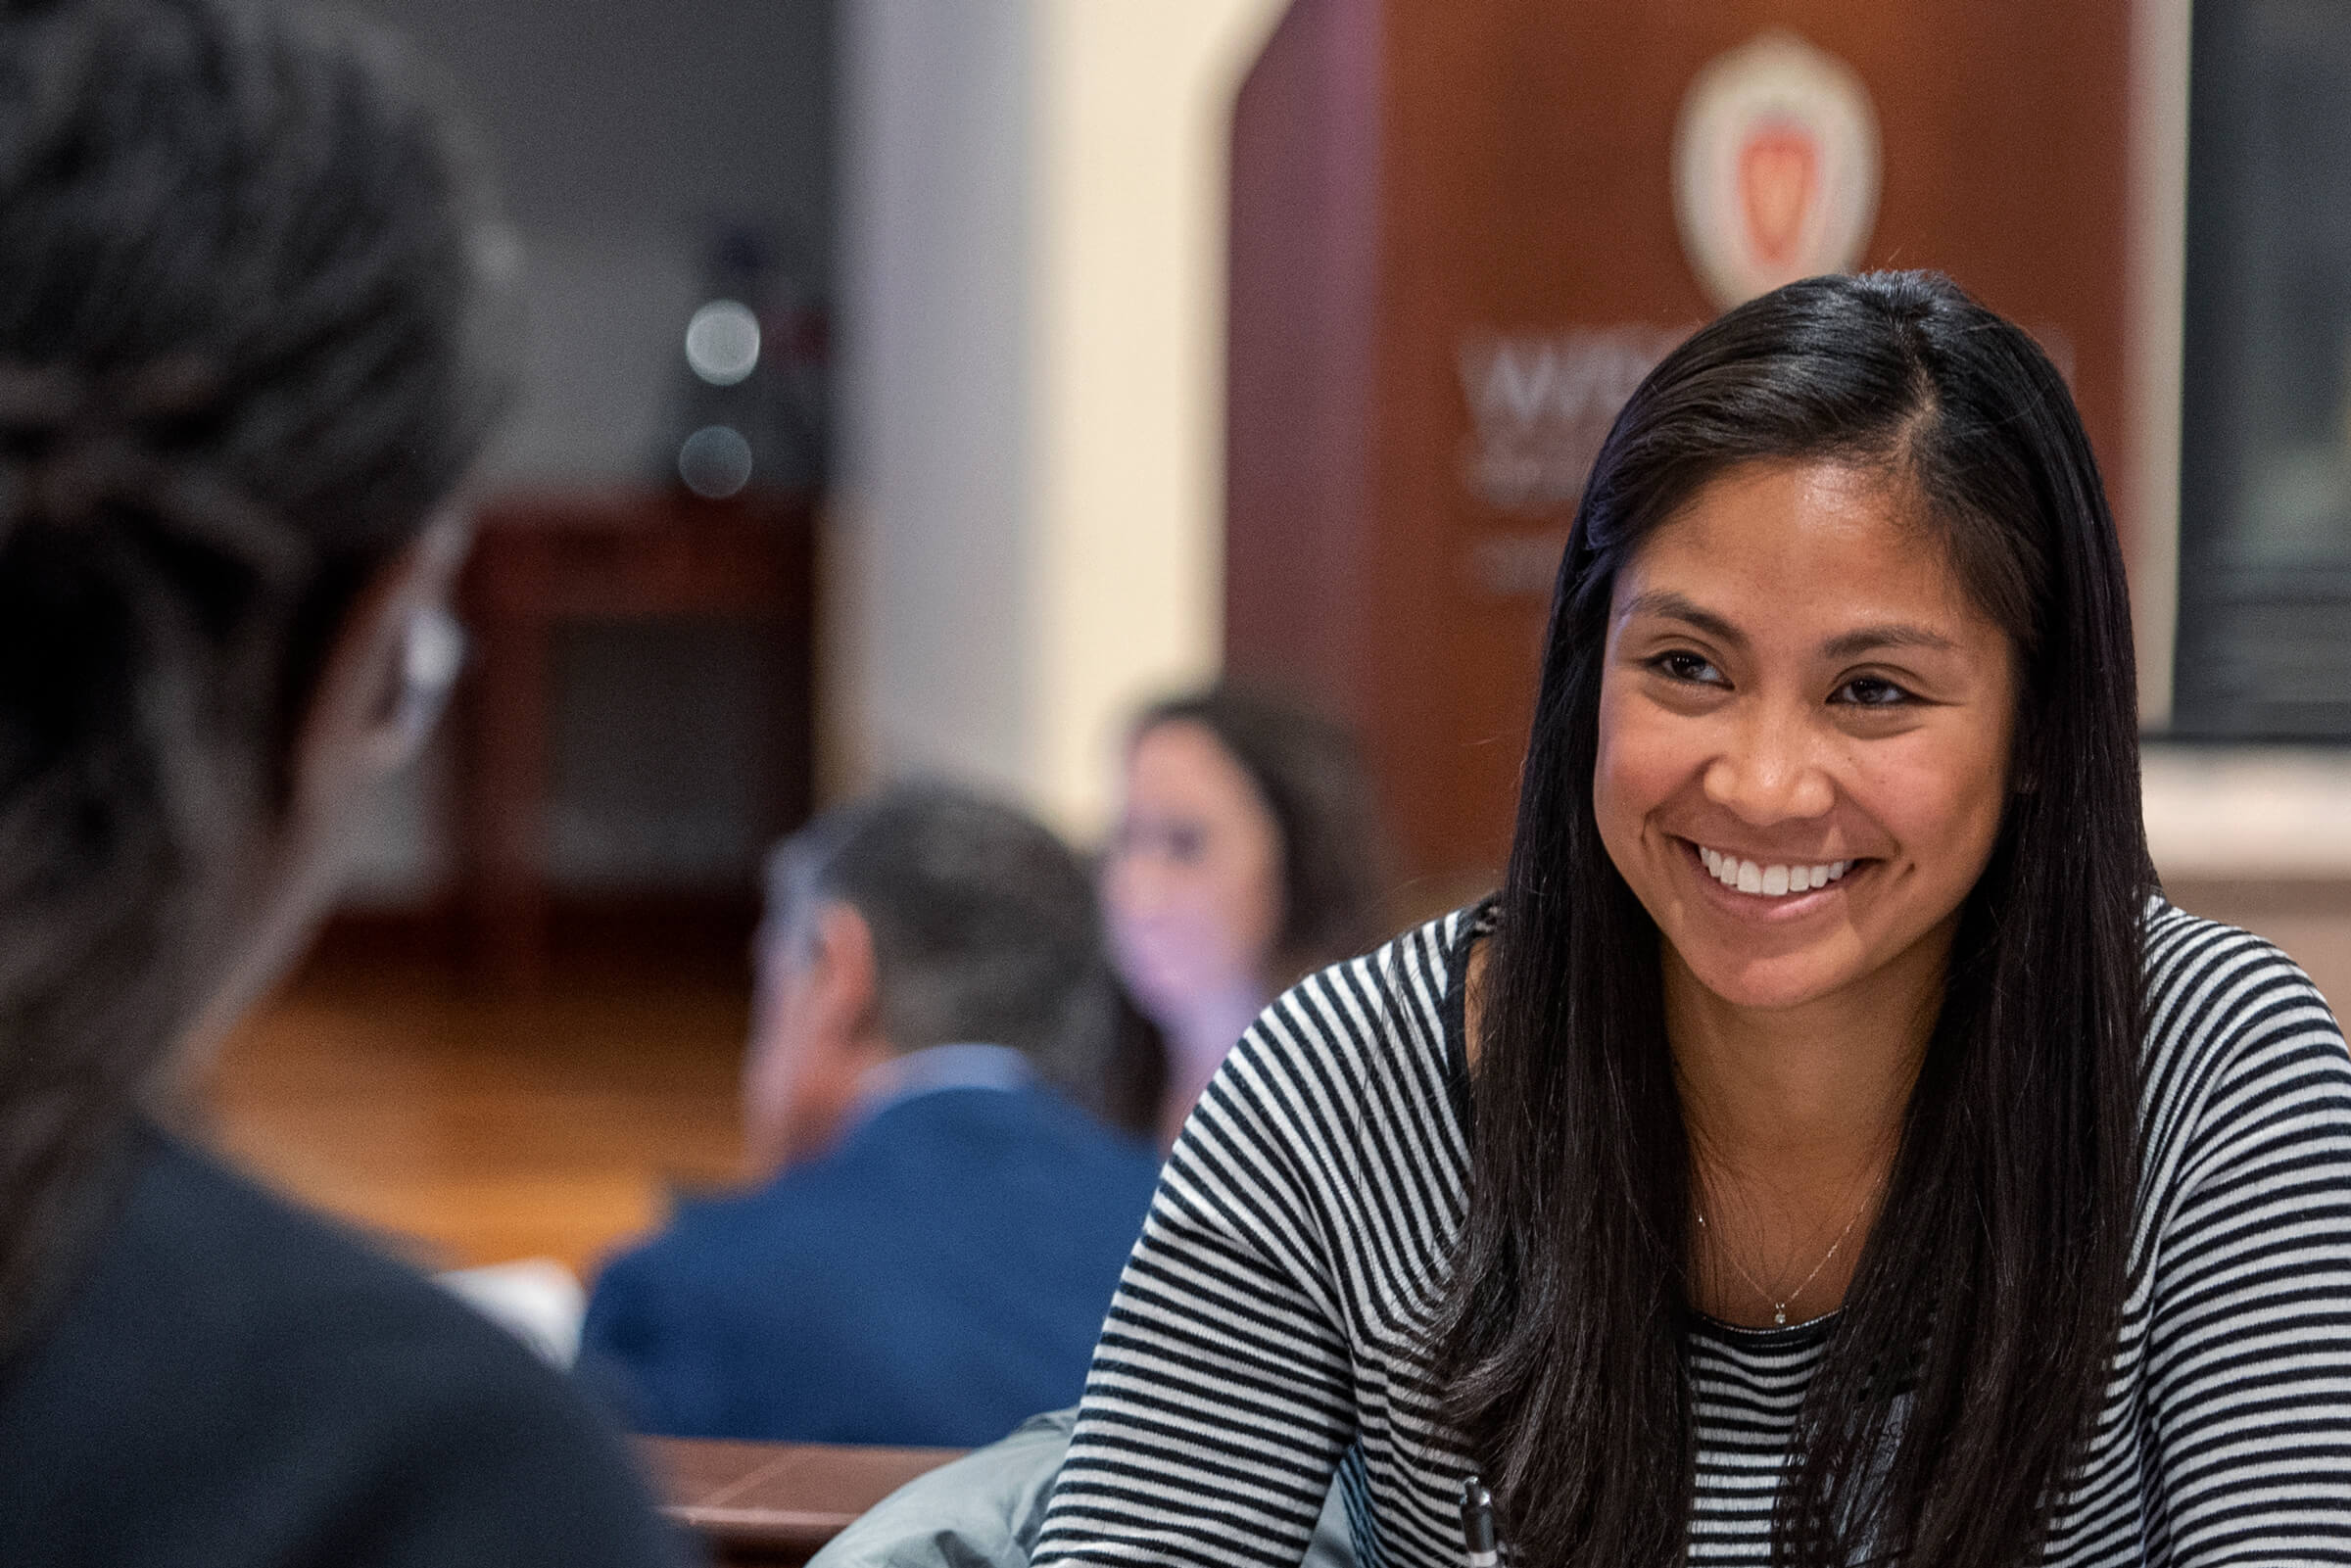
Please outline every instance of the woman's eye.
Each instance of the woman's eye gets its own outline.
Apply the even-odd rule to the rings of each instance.
[[[1704,657],[1686,650],[1673,650],[1658,655],[1651,661],[1651,667],[1672,680],[1688,684],[1728,685],[1720,673]]]
[[[1911,700],[1911,693],[1892,682],[1879,678],[1861,677],[1847,682],[1833,693],[1831,700],[1848,705],[1871,707],[1887,707],[1904,704]]]

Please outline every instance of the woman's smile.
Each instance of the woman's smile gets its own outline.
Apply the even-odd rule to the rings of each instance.
[[[1853,889],[1844,885],[1881,863],[1874,860],[1827,857],[1788,859],[1720,850],[1696,840],[1680,839],[1686,858],[1699,873],[1703,895],[1736,918],[1777,922],[1804,919],[1827,911],[1840,898]]]

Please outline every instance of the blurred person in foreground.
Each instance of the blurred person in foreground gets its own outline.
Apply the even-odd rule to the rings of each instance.
[[[444,599],[464,537],[438,505],[478,446],[504,386],[499,251],[482,188],[444,113],[380,40],[201,0],[0,3],[0,1561],[34,1564],[656,1564],[673,1548],[620,1452],[570,1389],[508,1337],[422,1279],[255,1188],[163,1128],[197,1059],[285,964],[330,891],[352,806],[421,738],[452,667]]]
[[[1352,736],[1319,713],[1267,692],[1226,683],[1153,704],[1134,720],[1125,752],[1120,816],[1101,865],[1101,892],[1113,962],[1129,1005],[1109,1093],[1112,1114],[1125,1125],[1154,1128],[1163,1147],[1172,1144],[1202,1091],[1233,1044],[1274,996],[1311,972],[1361,953],[1385,933],[1384,854],[1367,771]]]
[[[610,1263],[591,1296],[581,1364],[648,1431],[683,1436],[966,1447],[998,1438],[1025,1416],[1077,1399],[1102,1319],[1158,1178],[1154,1153],[1098,1122],[1053,1087],[1091,1078],[1107,1044],[1108,999],[1093,894],[1081,866],[1050,832],[1013,809],[945,785],[903,785],[831,812],[786,842],[772,860],[744,1112],[750,1161],[773,1175],[754,1192],[685,1206],[661,1236]]]

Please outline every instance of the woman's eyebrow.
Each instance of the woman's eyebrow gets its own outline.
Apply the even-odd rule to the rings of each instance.
[[[1625,604],[1619,620],[1641,615],[1653,615],[1681,622],[1730,646],[1744,649],[1750,644],[1747,637],[1728,621],[1678,593],[1668,590],[1650,590],[1637,594]]]
[[[1627,601],[1619,620],[1647,614],[1682,623],[1731,647],[1746,649],[1750,644],[1747,636],[1726,619],[1675,591],[1659,589],[1643,592]],[[1958,644],[1943,635],[1917,624],[1890,622],[1864,626],[1840,634],[1821,644],[1821,655],[1829,659],[1847,659],[1876,649],[1909,647],[1953,650]]]
[[[1958,646],[1951,640],[1926,628],[1906,623],[1888,623],[1854,629],[1829,640],[1822,644],[1822,656],[1832,659],[1847,659],[1881,647],[1911,647],[1950,650]]]

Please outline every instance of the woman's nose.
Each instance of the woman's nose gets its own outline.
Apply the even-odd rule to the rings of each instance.
[[[1755,826],[1825,815],[1834,802],[1834,785],[1818,758],[1810,736],[1799,722],[1778,717],[1743,726],[1730,744],[1706,766],[1703,781],[1707,799]]]

